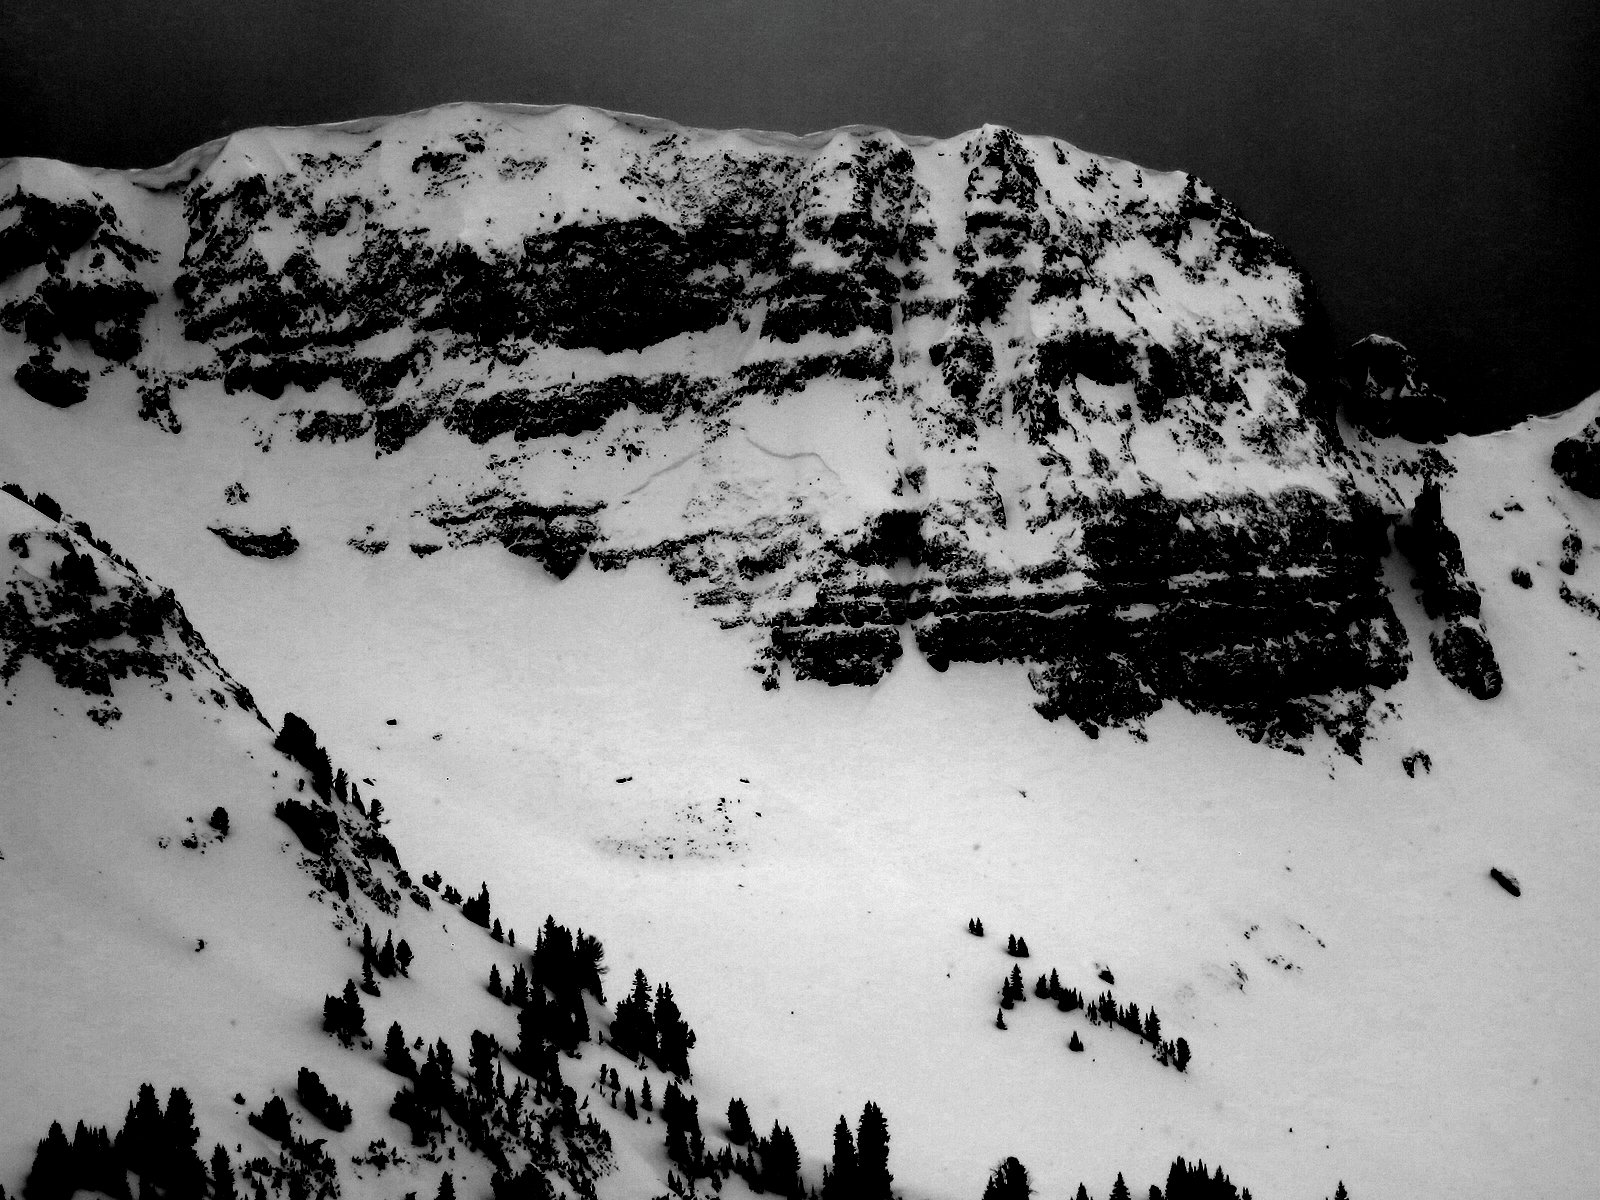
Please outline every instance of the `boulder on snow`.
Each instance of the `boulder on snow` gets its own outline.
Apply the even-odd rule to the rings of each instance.
[[[300,544],[288,527],[284,526],[274,533],[259,533],[244,529],[219,526],[211,526],[207,528],[240,555],[269,558],[283,557],[295,553]]]
[[[1514,897],[1520,897],[1521,893],[1520,885],[1516,877],[1500,870],[1498,867],[1491,867],[1489,874],[1491,878]]]
[[[1352,422],[1379,436],[1395,435],[1417,442],[1441,442],[1450,429],[1447,401],[1420,378],[1417,361],[1401,342],[1374,333],[1353,344],[1341,358],[1340,371],[1346,392],[1345,412]]]
[[[1558,442],[1552,451],[1551,466],[1556,475],[1570,488],[1591,498],[1600,498],[1600,422],[1591,423],[1576,435]]]

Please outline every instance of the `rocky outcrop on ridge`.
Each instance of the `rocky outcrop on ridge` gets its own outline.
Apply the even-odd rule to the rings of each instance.
[[[1320,729],[1356,754],[1375,692],[1405,676],[1410,653],[1380,578],[1388,528],[1416,499],[1416,480],[1375,487],[1341,440],[1307,285],[1278,246],[1193,175],[1158,173],[992,125],[942,142],[857,127],[806,137],[700,131],[589,110],[458,106],[376,123],[241,133],[155,172],[90,176],[56,164],[14,164],[1,170],[24,233],[0,234],[0,323],[65,369],[135,381],[142,416],[176,432],[186,407],[253,395],[258,419],[304,453],[403,456],[420,437],[453,442],[454,475],[418,497],[413,513],[451,547],[493,541],[563,577],[586,560],[605,571],[656,558],[723,626],[753,633],[760,676],[871,684],[912,644],[935,665],[1006,660],[1026,666],[1045,717],[1132,728],[1167,701],[1225,716],[1253,737],[1293,746]],[[1477,617],[1462,610],[1441,635],[1452,679],[1486,695]],[[1388,372],[1388,343],[1372,352],[1360,396],[1407,394]],[[158,355],[138,353],[147,318],[183,332]]]

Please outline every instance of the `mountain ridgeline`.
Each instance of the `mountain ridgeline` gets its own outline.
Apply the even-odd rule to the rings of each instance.
[[[724,628],[746,631],[760,678],[873,684],[911,644],[933,665],[1008,660],[1026,665],[1041,714],[1085,729],[1133,728],[1168,701],[1224,717],[1250,736],[1295,749],[1320,730],[1358,756],[1376,693],[1405,677],[1412,655],[1382,578],[1395,525],[1436,624],[1431,657],[1451,680],[1482,699],[1499,692],[1499,671],[1438,495],[1449,468],[1391,430],[1434,403],[1395,344],[1372,338],[1341,360],[1327,340],[1311,288],[1280,247],[1204,184],[992,126],[940,142],[858,127],[807,136],[699,131],[592,110],[455,106],[378,122],[240,133],[150,172],[94,172],[28,159],[0,166],[0,326],[29,345],[15,382],[42,404],[123,403],[175,437],[204,406],[248,404],[261,448],[333,460],[362,450],[399,464],[423,440],[452,447],[450,476],[416,484],[406,511],[363,511],[365,553],[387,552],[386,528],[403,529],[415,554],[491,541],[563,578],[585,561],[604,571],[657,559]],[[227,537],[292,553],[291,530],[233,525]]]

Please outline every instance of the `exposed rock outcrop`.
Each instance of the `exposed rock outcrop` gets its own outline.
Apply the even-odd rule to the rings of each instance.
[[[229,393],[260,398],[257,426],[291,431],[305,454],[404,453],[422,434],[456,440],[453,471],[408,512],[438,529],[413,550],[495,541],[562,578],[587,560],[604,570],[657,558],[723,626],[751,632],[762,677],[871,684],[912,644],[933,663],[1011,661],[1027,665],[1043,714],[1098,729],[1137,723],[1167,701],[1225,716],[1253,736],[1289,746],[1322,729],[1356,753],[1374,694],[1404,676],[1410,655],[1380,578],[1393,497],[1375,500],[1300,364],[1332,361],[1307,285],[1279,247],[1194,176],[1157,173],[991,125],[943,142],[857,128],[799,138],[711,133],[581,109],[529,110],[458,106],[370,125],[241,133],[137,178],[9,169],[4,181],[32,222],[10,253],[6,328],[42,343],[83,333],[82,313],[99,313],[88,347],[112,368],[138,340],[147,292],[190,343],[169,362],[138,365],[140,414],[176,433],[184,407]],[[1423,402],[1405,352],[1371,338],[1349,362],[1371,403]],[[1459,677],[1487,678],[1471,652],[1477,611],[1458,613],[1435,654]],[[131,234],[134,196],[186,231],[181,246]],[[212,527],[241,553],[287,553],[294,537]],[[99,305],[71,309],[62,280],[89,287]]]

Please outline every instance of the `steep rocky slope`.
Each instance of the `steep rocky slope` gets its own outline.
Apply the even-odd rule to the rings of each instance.
[[[872,684],[913,644],[933,665],[1001,660],[1025,664],[1044,716],[1135,729],[1166,702],[1223,715],[1254,738],[1297,747],[1321,729],[1358,755],[1375,695],[1405,676],[1411,658],[1382,578],[1390,524],[1408,519],[1433,465],[1403,445],[1375,455],[1335,415],[1341,395],[1308,286],[1279,247],[1193,176],[1157,173],[994,126],[940,142],[858,127],[805,137],[698,131],[592,110],[452,107],[380,122],[235,134],[153,172],[105,173],[22,159],[0,169],[0,351],[19,388],[47,405],[123,404],[176,437],[208,410],[240,414],[240,444],[314,458],[332,473],[363,449],[391,462],[386,498],[348,494],[349,541],[367,554],[496,543],[563,578],[585,560],[604,570],[659,559],[723,627],[746,631],[760,678]],[[1478,696],[1495,693],[1493,654],[1480,623],[1434,649],[1443,670]],[[293,531],[214,511],[212,529],[244,546],[289,547]],[[1387,404],[1411,392],[1365,381]]]

